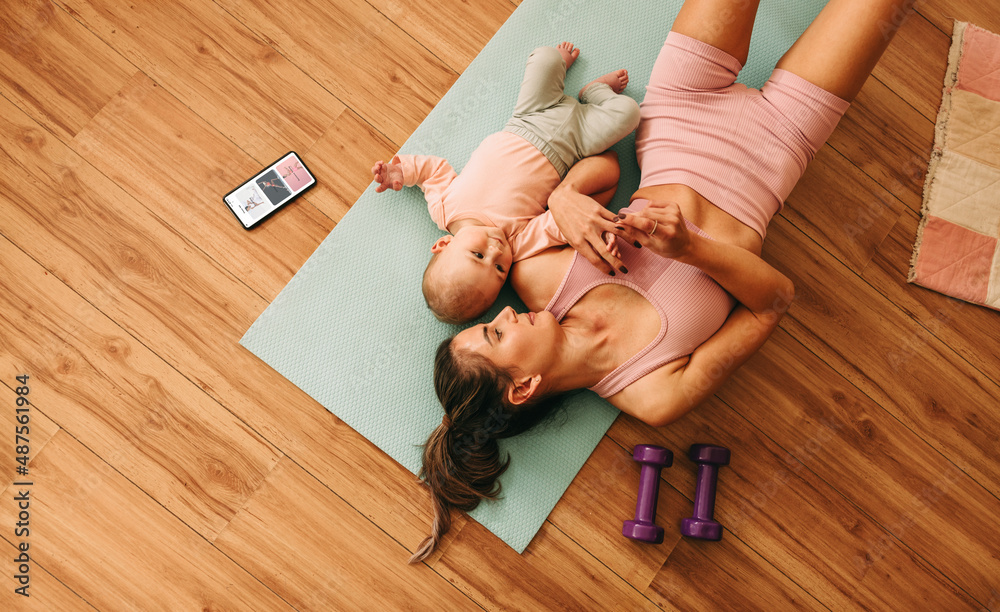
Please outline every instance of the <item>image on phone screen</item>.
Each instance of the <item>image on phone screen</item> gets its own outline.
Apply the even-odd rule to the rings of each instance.
[[[315,179],[295,153],[291,151],[251,179],[225,196],[224,201],[247,230],[256,225],[269,215],[301,194],[315,183]]]

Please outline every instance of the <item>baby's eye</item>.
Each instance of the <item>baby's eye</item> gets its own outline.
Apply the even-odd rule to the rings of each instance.
[[[496,264],[496,268],[499,272],[504,273],[504,269],[502,265],[498,264]]]
[[[476,258],[481,259],[485,258],[484,257],[482,253],[478,252],[473,252],[473,254]]]

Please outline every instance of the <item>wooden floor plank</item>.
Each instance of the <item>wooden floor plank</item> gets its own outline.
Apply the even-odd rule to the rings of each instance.
[[[279,452],[161,359],[6,240],[0,238],[0,259],[6,263],[0,274],[0,314],[7,332],[0,356],[4,371],[28,371],[32,401],[70,434],[208,540],[226,525],[278,461]],[[31,311],[30,321],[7,321],[6,313]]]
[[[814,246],[781,217],[771,222],[765,253],[796,285],[796,299],[782,325],[810,350],[943,454],[995,495],[1000,494],[1000,449],[995,442],[1000,434],[1000,416],[983,408],[1000,405],[1000,388],[963,360],[950,348],[822,250]]]
[[[216,547],[257,577],[272,590],[299,610],[394,609],[478,610],[476,603],[424,564],[409,566],[405,563],[411,553],[294,463],[286,459],[279,464],[245,507],[215,541]]]
[[[861,272],[874,255],[875,251],[895,224],[904,206],[899,200],[885,194],[883,188],[830,146],[826,145],[818,153],[786,201],[781,216],[800,229],[854,272]]]
[[[994,32],[1000,33],[1000,15],[993,4],[974,0],[949,0],[945,2],[930,2],[926,0],[919,0],[916,5],[919,13],[943,32],[950,36],[952,34],[954,21],[965,21]]]
[[[330,218],[338,222],[372,181],[371,167],[379,160],[390,161],[399,148],[398,144],[393,143],[353,111],[349,110],[339,116],[308,152],[307,165],[321,179],[309,194],[310,202]]]
[[[456,79],[457,74],[364,0],[339,0],[335,3],[312,0],[301,0],[294,12],[276,4],[258,4],[253,6],[233,0],[220,0],[220,4],[245,26],[270,43],[275,49],[372,124],[377,126],[393,142],[403,143]],[[303,14],[309,15],[309,19],[302,19]]]
[[[544,524],[521,556],[475,521],[470,521],[450,545],[446,554],[434,564],[434,569],[488,610],[609,610],[614,609],[637,610],[658,610],[655,605],[549,522]]]
[[[216,4],[207,0],[194,0],[190,2],[122,3],[115,0],[57,0],[59,5],[137,67],[260,163],[268,163],[289,149],[308,149],[345,106],[307,74],[287,60],[264,40],[254,35]]]
[[[221,200],[225,194],[261,170],[262,163],[251,158],[147,76],[139,72],[76,137],[70,144],[82,157],[176,231],[260,295],[272,300],[333,227],[332,220],[310,204],[311,191],[254,230],[246,232]],[[321,185],[328,181],[324,172],[315,176]],[[274,151],[274,159],[287,151]],[[313,173],[319,170],[306,161]]]
[[[79,610],[94,611],[94,607],[59,581],[32,557],[35,549],[31,548],[30,538],[12,538],[10,534],[3,532],[0,544],[0,554],[5,559],[15,560],[22,552],[16,545],[27,543],[29,562],[27,585],[16,578],[16,571],[20,563],[5,564],[11,571],[4,571],[0,580],[0,608],[12,611],[75,611]],[[24,590],[25,597],[14,590],[19,588]]]
[[[892,197],[896,198],[913,211],[919,211],[922,205],[923,183],[934,139],[934,124],[876,79],[869,79],[828,141],[829,146],[842,155],[862,172],[873,179]],[[838,198],[828,203],[835,208],[841,203]],[[878,142],[873,142],[873,134],[878,134]]]
[[[33,399],[39,399],[44,402],[45,396],[38,398],[31,396],[31,389],[35,382],[28,373],[30,365],[23,357],[14,363],[8,362],[6,370],[10,374],[0,387],[0,426],[3,432],[8,432],[12,441],[19,433],[29,438],[29,457],[39,452],[60,427],[37,406],[19,406],[29,411],[17,413],[17,396],[15,389],[23,385],[14,378],[27,373],[29,393],[26,398],[29,402]],[[18,467],[23,465],[16,460],[23,453],[7,452],[0,454],[0,490],[4,490],[14,481],[18,479]],[[8,340],[9,334],[5,333],[0,338],[0,355],[14,355],[18,354]],[[7,316],[9,311],[0,309],[0,320],[4,320],[4,329],[7,329],[8,321]],[[19,321],[9,329],[17,329],[25,324]],[[27,431],[20,428],[27,427]]]
[[[755,357],[750,367],[743,368],[719,393],[720,398],[742,414],[750,414],[802,464],[853,502],[888,532],[868,544],[865,555],[865,568],[879,564],[890,534],[978,601],[988,600],[994,577],[1000,575],[1000,541],[982,538],[1000,513],[1000,501],[913,433],[900,426],[894,418],[780,329]],[[841,477],[853,473],[854,478]]]
[[[994,6],[969,0],[920,2],[857,99],[770,231],[764,257],[794,278],[800,295],[776,336],[712,400],[669,428],[654,430],[621,416],[522,557],[478,524],[462,515],[426,566],[404,567],[401,560],[428,533],[431,503],[413,475],[237,344],[245,330],[369,183],[369,166],[396,150],[520,0],[308,1],[311,21],[282,2],[264,7],[239,0],[124,3],[117,0],[18,0],[0,25],[0,252],[5,298],[0,298],[0,353],[5,370],[38,374],[47,404],[34,414],[33,447],[46,488],[40,485],[38,602],[69,609],[210,608],[334,608],[326,590],[336,577],[322,572],[347,557],[351,605],[373,607],[406,591],[447,593],[445,602],[488,609],[769,609],[1000,609],[995,547],[985,535],[996,520],[1000,333],[995,314],[904,283],[954,17],[1000,32]],[[245,234],[218,201],[234,180],[289,149],[297,149],[321,180],[316,189],[255,233]],[[689,513],[695,471],[682,452],[693,441],[724,442],[734,449],[734,464],[722,470],[717,515],[728,530],[719,544],[679,539],[676,522]],[[633,512],[637,470],[626,449],[645,442],[661,443],[679,454],[662,483],[660,512],[669,540],[659,548],[621,538],[619,523]],[[238,535],[239,552],[256,564],[248,573],[178,518],[188,503],[215,510],[220,494],[227,509],[246,505],[223,536]],[[282,453],[278,471],[263,480],[217,486],[229,469],[263,472]],[[248,432],[209,433],[220,409]],[[270,446],[260,455],[215,440],[263,439]],[[210,489],[179,490],[176,474],[186,469]],[[179,435],[184,427],[212,448],[190,449]],[[304,527],[286,518],[283,503],[310,519]],[[0,525],[10,523],[11,495],[0,500]],[[375,587],[359,568],[376,568],[384,577]],[[566,14],[590,18],[571,1]],[[303,495],[283,499],[287,482]]]
[[[1000,328],[995,311],[955,299],[916,285],[904,283],[909,270],[910,257],[915,240],[919,218],[917,212],[905,211],[888,237],[879,247],[871,263],[864,271],[862,277],[931,333],[957,352],[986,378],[1000,385]],[[917,346],[904,344],[903,349],[892,356],[894,367],[910,367],[919,357]]]
[[[221,609],[289,610],[293,609],[245,571],[69,435],[60,430],[30,464],[34,484],[30,493],[31,522],[37,526],[31,533],[31,548],[38,563],[74,592],[99,610],[161,609],[166,601],[175,609]],[[0,498],[0,525],[14,525],[19,508],[12,495]]]
[[[868,607],[890,609],[898,602],[922,599],[944,608],[955,606],[968,607],[974,601],[955,587],[936,570],[922,566],[916,556],[890,538],[882,551],[883,564],[897,564],[894,576],[908,576],[905,590],[885,588],[879,593],[859,589],[866,574],[865,555],[872,543],[882,541],[887,532],[811,471],[804,469],[795,455],[783,449],[716,398],[666,428],[654,429],[626,416],[618,419],[608,435],[627,448],[639,443],[659,444],[675,451],[675,465],[662,475],[676,490],[693,492],[697,467],[687,458],[686,451],[693,442],[718,444],[734,450],[730,464],[719,471],[715,518],[727,530],[723,537],[735,536],[824,606],[834,609],[851,609],[859,602]],[[780,590],[784,581],[778,580],[770,588]],[[709,546],[702,552],[713,555]]]
[[[397,540],[418,545],[430,523],[429,508],[412,475],[237,343],[266,303],[167,227],[156,217],[61,144],[46,140],[22,113],[22,123],[9,123],[0,132],[15,143],[23,140],[17,134],[32,133],[34,149],[23,149],[17,157],[23,175],[35,177],[41,191],[21,190],[0,222],[0,233],[18,240],[32,257],[145,346],[156,347],[157,354],[168,363],[183,363],[184,375],[285,454],[290,454],[361,511],[375,517]],[[374,465],[379,465],[385,481],[365,478]],[[157,242],[149,243],[147,236],[157,236]]]
[[[633,518],[639,479],[640,466],[632,459],[632,453],[605,436],[548,518],[550,522],[652,601],[664,609],[705,610],[729,608],[722,599],[728,597],[734,588],[746,593],[746,604],[761,609],[778,609],[781,603],[803,609],[823,609],[816,601],[738,539],[727,537],[722,544],[714,548],[714,544],[698,545],[682,537],[680,531],[681,519],[691,515],[693,491],[683,495],[661,478],[655,523],[664,529],[664,542],[656,545],[627,539],[621,535],[621,521]],[[702,588],[714,580],[737,585],[724,591]]]
[[[657,524],[664,528],[664,541],[658,546],[626,539],[622,534],[622,521],[634,518],[640,468],[630,453],[605,436],[557,504],[548,519],[552,524],[592,554],[611,570],[640,592],[645,592],[681,537],[677,525],[681,517],[679,513],[686,504],[686,499],[664,483],[659,487]]]
[[[872,77],[882,82],[930,121],[935,122],[940,104],[944,77],[951,40],[951,27],[944,33],[920,14],[914,14],[905,21],[890,45],[872,72]]]
[[[0,73],[0,93],[62,140],[68,141],[104,106],[135,70],[129,62],[48,0],[25,0],[4,4],[4,17],[0,22],[0,63],[5,67]]]
[[[674,607],[683,610],[713,611],[766,610],[827,610],[822,605],[739,540],[727,534],[720,542],[711,542],[682,538],[673,549],[663,568],[657,575],[646,595],[665,610]]]
[[[371,4],[401,28],[406,30],[420,44],[430,50],[450,68],[460,74],[483,48],[493,35],[516,8],[507,0],[483,0],[473,3],[460,2],[443,4],[432,0],[373,0]]]

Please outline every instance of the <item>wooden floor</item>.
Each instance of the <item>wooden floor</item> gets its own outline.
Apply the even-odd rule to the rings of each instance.
[[[392,155],[516,7],[511,0],[300,0],[296,2],[61,0],[10,0],[0,19],[0,410],[1,417],[0,608],[34,610],[476,610],[714,610],[753,609],[1000,610],[1000,319],[997,314],[905,283],[954,18],[1000,32],[996,3],[973,0],[923,1],[770,228],[764,256],[794,280],[799,297],[773,338],[711,401],[662,431],[620,416],[524,554],[518,555],[477,523],[461,517],[439,553],[417,567],[404,562],[429,529],[430,503],[412,475],[247,351],[237,341],[365,189],[371,162]],[[240,229],[219,198],[257,168],[291,148],[303,153],[320,181],[309,196],[250,234]],[[730,446],[733,463],[721,471],[716,514],[727,530],[718,544],[680,538],[677,523],[690,513],[695,471],[683,452],[699,440]],[[633,513],[638,470],[629,452],[635,443],[663,443],[679,457],[663,475],[657,520],[668,529],[662,546],[641,545],[620,536],[621,521]],[[30,474],[18,476],[14,444],[17,375],[30,375]],[[30,543],[30,600],[16,595],[16,543]],[[19,492],[28,488],[30,536],[15,536]]]

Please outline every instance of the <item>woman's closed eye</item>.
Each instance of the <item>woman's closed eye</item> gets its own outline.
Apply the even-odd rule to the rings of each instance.
[[[503,334],[502,333],[499,329],[500,328],[496,328],[495,327],[494,332],[498,340],[500,340],[501,339]]]

